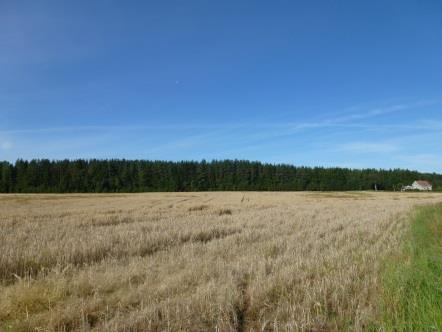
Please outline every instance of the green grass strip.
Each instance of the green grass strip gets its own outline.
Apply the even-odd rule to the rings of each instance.
[[[402,254],[389,260],[386,265],[383,278],[383,319],[382,328],[387,331],[442,331],[442,204],[418,208],[412,219],[410,230]]]

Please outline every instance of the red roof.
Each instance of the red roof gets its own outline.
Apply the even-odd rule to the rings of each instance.
[[[431,183],[425,180],[418,180],[415,182],[421,186],[428,187],[426,186],[431,186]]]

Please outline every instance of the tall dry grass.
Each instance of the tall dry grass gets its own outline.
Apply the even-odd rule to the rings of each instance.
[[[346,193],[166,193],[119,195],[0,195],[0,330],[27,331],[59,331],[82,330],[107,331],[276,331],[365,330],[376,320],[378,313],[379,271],[382,258],[395,250],[405,229],[404,215],[416,204],[442,201],[442,196],[436,194]]]

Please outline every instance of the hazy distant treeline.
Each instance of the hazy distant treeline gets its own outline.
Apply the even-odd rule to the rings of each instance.
[[[43,159],[30,161],[18,160],[13,164],[6,162],[0,162],[0,192],[60,192],[130,192],[163,191],[252,190],[286,191],[319,190],[331,191],[348,190],[370,190],[376,185],[378,189],[391,190],[398,190],[402,185],[409,184],[418,179],[428,180],[432,182],[435,189],[442,189],[442,174],[427,174],[406,170],[381,170],[371,169],[357,170],[342,168],[303,167],[281,164],[277,165],[238,160],[228,160],[207,162],[185,161],[178,162],[135,160],[66,160],[52,161]]]

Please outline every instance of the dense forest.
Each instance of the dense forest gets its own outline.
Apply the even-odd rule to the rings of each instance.
[[[317,191],[368,190],[376,188],[383,190],[399,190],[402,185],[409,184],[418,179],[432,181],[435,190],[442,190],[442,174],[425,174],[414,171],[396,169],[392,170],[365,169],[359,170],[342,168],[300,167],[283,164],[274,164],[237,160],[227,160],[206,162],[186,161],[177,162],[136,160],[64,160],[52,161],[43,159],[29,161],[19,160],[14,163],[0,162],[0,193],[29,193],[38,192],[55,193],[78,192],[137,192],[160,191],[213,191],[228,190],[300,191],[307,190]]]

